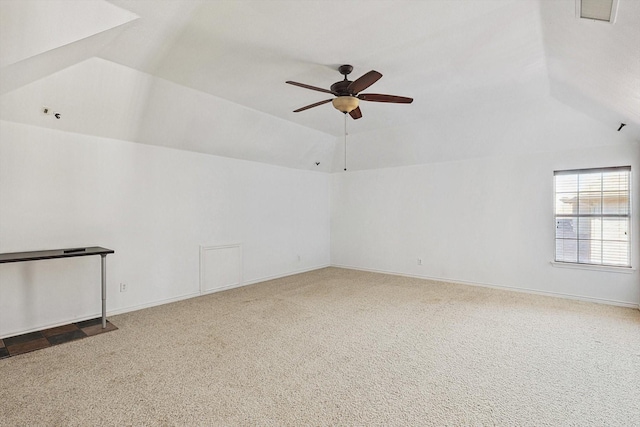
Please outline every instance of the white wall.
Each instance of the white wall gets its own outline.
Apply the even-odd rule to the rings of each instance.
[[[634,195],[633,202],[633,229],[632,264],[637,270],[640,265],[640,224],[638,213],[640,209],[640,149],[636,142],[597,148],[585,148],[569,151],[493,157],[411,166],[333,174],[332,192],[331,261],[333,265],[479,284],[516,288],[634,306],[640,302],[640,281],[638,271],[628,274],[553,267],[550,263],[554,257],[553,170],[626,165],[632,165]],[[423,259],[423,266],[416,265],[419,257]]]
[[[634,172],[633,266],[639,268],[640,150],[637,142],[556,152],[482,158],[330,175],[256,163],[0,121],[0,252],[97,245],[116,249],[116,253],[107,257],[108,311],[113,313],[197,295],[199,275],[199,246],[242,242],[244,284],[329,264],[463,282],[516,288],[632,305],[640,301],[639,273],[625,274],[551,267],[553,252],[552,180],[554,170],[631,164]],[[0,265],[0,337],[96,316],[100,311],[99,256]],[[120,281],[130,286],[126,294],[118,291]]]
[[[114,249],[116,253],[107,257],[108,313],[118,312],[195,295],[199,292],[199,246],[241,242],[243,246],[243,280],[245,284],[272,277],[325,266],[329,263],[329,213],[330,175],[116,140],[83,135],[4,121],[0,121],[0,253],[9,252],[97,245]],[[0,337],[96,316],[100,314],[100,257],[0,264]],[[128,292],[119,293],[119,282],[128,283]]]

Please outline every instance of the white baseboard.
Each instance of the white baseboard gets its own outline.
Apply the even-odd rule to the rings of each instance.
[[[200,296],[201,295],[199,292],[195,292],[174,297],[153,301],[146,303],[121,308],[107,311],[107,317],[115,315],[123,314],[129,312],[136,311],[157,306],[171,303]],[[97,315],[99,318],[100,314]]]
[[[128,312],[135,311],[156,306],[175,302],[196,297],[250,285],[266,281],[311,271],[317,270],[323,268],[330,267],[326,263],[325,265],[317,266],[276,275],[259,278],[248,281],[244,281],[239,283],[203,292],[197,292],[151,302],[108,311],[107,314],[109,316],[127,313]]]
[[[178,296],[108,311],[107,316],[112,316],[171,303],[204,295],[215,292],[219,292],[231,289],[303,273],[329,267],[341,268],[362,271],[408,277],[473,286],[477,286],[525,293],[583,301],[633,308],[640,310],[640,304],[597,298],[523,288],[450,279],[419,275],[415,275],[392,271],[366,268],[337,264],[325,264],[276,275],[261,277],[206,293],[195,292]],[[102,313],[98,313],[66,321],[3,334],[2,338],[33,332],[100,317]]]
[[[490,284],[478,282],[472,282],[447,278],[443,278],[421,275],[416,275],[392,271],[366,268],[337,264],[331,264],[331,267],[341,268],[362,271],[385,274],[437,281],[470,286],[477,286],[496,289],[512,291],[545,296],[590,302],[638,309],[640,310],[640,304],[631,303],[629,302],[589,297],[584,296],[538,290],[527,288],[523,288],[501,285]]]
[[[108,311],[106,316],[111,316],[139,310],[152,307],[171,303],[219,292],[237,288],[275,279],[329,267],[329,264],[298,270],[277,275],[269,276],[242,282],[235,284],[203,292],[192,293],[170,298],[155,301],[138,305]],[[99,317],[100,313],[96,316]]]
[[[297,270],[291,272],[259,278],[207,292],[204,293],[196,292],[140,304],[107,311],[107,317],[113,316],[166,304],[197,297],[213,293],[250,285],[266,281],[303,273],[329,267],[329,264],[323,264],[323,265]],[[33,332],[83,321],[100,317],[102,313],[98,312],[97,313],[85,316],[79,318],[66,320],[61,322],[57,322],[52,324],[42,325],[25,330],[14,331],[3,334],[0,339]]]
[[[325,265],[316,266],[308,268],[302,269],[287,273],[283,274],[268,276],[244,282],[241,286],[245,286],[266,281],[281,278],[312,271],[318,270],[324,268],[330,267],[330,264],[323,264]]]

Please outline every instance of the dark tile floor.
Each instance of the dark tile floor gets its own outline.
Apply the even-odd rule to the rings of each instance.
[[[0,339],[0,359],[9,357],[83,338],[88,337],[117,329],[117,327],[107,320],[106,328],[102,329],[101,318],[96,318],[40,331],[24,334],[2,339]]]

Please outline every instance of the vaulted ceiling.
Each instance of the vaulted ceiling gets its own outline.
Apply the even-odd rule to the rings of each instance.
[[[414,97],[413,105],[361,102],[363,119],[347,121],[352,169],[386,167],[484,156],[581,147],[587,144],[636,143],[640,141],[640,0],[620,0],[615,24],[576,18],[576,0],[283,1],[141,0],[2,0],[0,4],[0,119],[108,138],[114,138],[298,168],[329,172],[342,169],[344,123],[343,115],[328,104],[295,114],[295,109],[332,96],[285,84],[286,79],[326,88],[343,77],[336,70],[341,63],[354,65],[352,80],[374,68],[385,76],[367,91]],[[40,112],[44,105],[61,114],[59,121]],[[628,125],[622,132],[615,132],[621,121]],[[562,139],[556,135],[573,129]]]

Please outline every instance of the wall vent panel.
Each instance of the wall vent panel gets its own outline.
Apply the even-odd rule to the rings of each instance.
[[[227,244],[229,245],[207,246],[200,246],[200,293],[205,294],[232,288],[237,287],[242,285],[242,251],[241,244]]]

